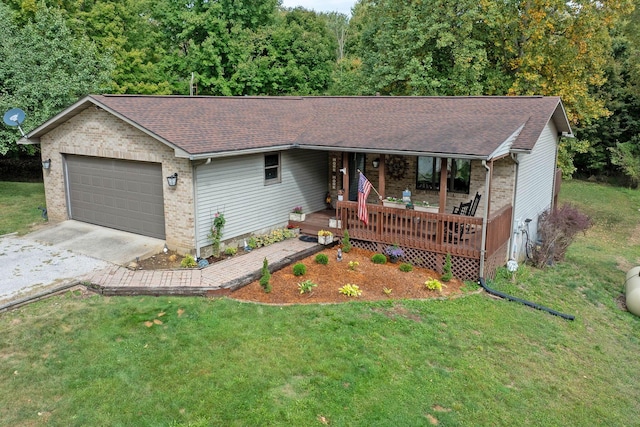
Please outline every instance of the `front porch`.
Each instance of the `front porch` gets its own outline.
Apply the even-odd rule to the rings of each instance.
[[[332,231],[336,237],[342,237],[342,230],[348,230],[353,246],[378,252],[384,252],[385,248],[396,244],[404,250],[406,262],[441,272],[447,254],[451,254],[453,272],[456,277],[465,280],[478,280],[480,273],[481,256],[484,257],[484,277],[493,277],[497,268],[503,264],[508,252],[511,224],[512,206],[506,206],[490,217],[486,224],[486,252],[482,252],[483,219],[479,217],[470,217],[451,214],[444,214],[394,208],[373,204],[367,204],[368,214],[368,225],[357,218],[357,202],[339,201],[335,211],[327,210],[309,214],[304,222],[296,224],[304,234],[315,235],[320,228]],[[341,228],[329,228],[329,220],[333,217],[340,221]]]

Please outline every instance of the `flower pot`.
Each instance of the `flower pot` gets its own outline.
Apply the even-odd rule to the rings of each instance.
[[[306,214],[304,213],[290,213],[289,216],[289,220],[292,221],[297,222],[301,222],[305,220]]]
[[[414,205],[414,210],[416,211],[425,212],[438,213],[439,211],[439,207],[437,206],[431,206],[425,207],[427,206],[422,206]]]
[[[385,207],[389,207],[401,209],[405,209],[406,207],[407,206],[403,203],[391,202],[392,201],[383,200],[383,206]]]
[[[333,241],[333,236],[332,234],[330,235],[318,235],[318,243],[325,245],[328,245],[332,243]]]
[[[332,228],[342,228],[341,221],[334,218],[330,218],[329,221],[329,227]]]

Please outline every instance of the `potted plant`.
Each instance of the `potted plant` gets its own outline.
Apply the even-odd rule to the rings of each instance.
[[[388,257],[391,262],[395,263],[404,256],[404,252],[396,243],[395,245],[387,247],[385,251],[385,253]]]
[[[327,230],[320,230],[318,233],[318,241],[320,244],[327,245],[332,243],[333,241],[333,233]]]
[[[395,208],[404,209],[406,208],[406,204],[401,198],[387,197],[382,201],[384,207],[391,207]]]
[[[303,210],[302,206],[295,206],[289,215],[289,220],[292,221],[299,222],[304,221],[306,216],[303,212]]]
[[[417,201],[413,203],[414,209],[414,210],[418,211],[427,212],[438,213],[439,209],[439,206],[430,204],[428,201]]]

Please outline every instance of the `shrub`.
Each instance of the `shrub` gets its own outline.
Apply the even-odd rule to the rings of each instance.
[[[349,234],[347,229],[345,229],[343,234],[342,243],[342,252],[347,253],[351,250],[352,246],[350,242],[350,239]]]
[[[309,293],[311,292],[313,288],[317,286],[317,284],[316,284],[310,280],[305,280],[305,281],[298,283],[298,288],[300,292],[300,294]]]
[[[182,260],[180,264],[181,268],[193,268],[197,266],[197,263],[194,257],[190,254],[186,254],[184,258]]]
[[[321,254],[317,254],[315,258],[315,262],[319,264],[326,265],[328,264],[329,260],[328,256],[325,254],[319,253]]]
[[[237,254],[238,249],[236,248],[238,247],[226,247],[224,251],[225,255],[229,256],[233,256],[233,255]]]
[[[359,265],[359,262],[355,261],[349,261],[348,266],[349,269],[353,271],[355,271]]]
[[[265,293],[269,293],[271,291],[271,287],[270,283],[271,273],[269,272],[268,265],[268,261],[266,257],[265,257],[263,262],[263,266],[261,270],[261,276],[259,281],[260,285],[264,288]]]
[[[426,288],[430,290],[437,290],[439,293],[442,289],[442,284],[439,280],[435,279],[432,279],[425,282],[425,284]]]
[[[362,292],[359,288],[359,286],[351,284],[347,284],[342,287],[338,289],[340,293],[349,297],[359,297],[362,293]]]
[[[553,210],[547,210],[540,216],[538,224],[538,239],[541,244],[533,245],[530,256],[533,264],[538,268],[542,268],[555,262],[562,261],[570,244],[572,243],[579,232],[585,232],[591,225],[591,221],[589,217],[582,213],[576,208],[569,204],[565,204],[561,208]]]
[[[443,267],[443,273],[440,279],[444,282],[448,282],[453,278],[452,269],[452,264],[451,257],[449,253],[447,253]]]
[[[399,265],[399,270],[403,272],[410,272],[413,270],[413,266],[411,264],[407,263],[403,263]]]
[[[385,264],[387,261],[387,259],[385,255],[381,254],[377,253],[379,254],[374,254],[371,259],[373,263],[378,264]]]
[[[212,225],[209,231],[208,236],[212,243],[213,254],[217,257],[220,252],[220,244],[222,237],[222,230],[225,225],[226,221],[223,213],[216,212],[212,221]]]
[[[305,274],[307,270],[305,265],[301,263],[298,263],[293,266],[293,274],[296,276],[301,276]]]

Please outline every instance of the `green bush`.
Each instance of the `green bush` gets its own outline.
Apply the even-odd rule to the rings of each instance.
[[[263,266],[261,270],[261,277],[259,281],[260,285],[264,288],[265,293],[269,293],[271,291],[271,287],[270,283],[271,273],[269,272],[268,265],[268,261],[266,257],[265,257],[263,262]]]
[[[449,253],[447,253],[443,267],[443,274],[440,279],[444,282],[448,282],[449,281],[453,278],[452,269],[452,264],[451,257]]]
[[[349,235],[348,230],[345,229],[343,234],[342,243],[342,252],[347,253],[351,250],[352,246],[350,242],[350,238]]]
[[[326,265],[328,264],[329,260],[328,256],[325,254],[319,253],[321,254],[317,254],[315,258],[315,262],[319,264]]]
[[[181,268],[193,268],[197,266],[197,263],[194,257],[190,254],[186,254],[184,258],[182,260],[180,264]]]
[[[413,266],[411,264],[407,263],[403,263],[399,265],[399,270],[403,272],[410,272],[413,270]]]
[[[237,254],[237,247],[226,247],[224,251],[225,255],[229,256],[233,256],[233,255]]]
[[[379,253],[374,255],[373,255],[371,259],[373,263],[378,264],[385,264],[387,261],[387,257],[384,255]]]
[[[298,263],[293,266],[293,274],[296,276],[301,276],[305,274],[307,270],[307,269],[305,265],[301,263]]]

